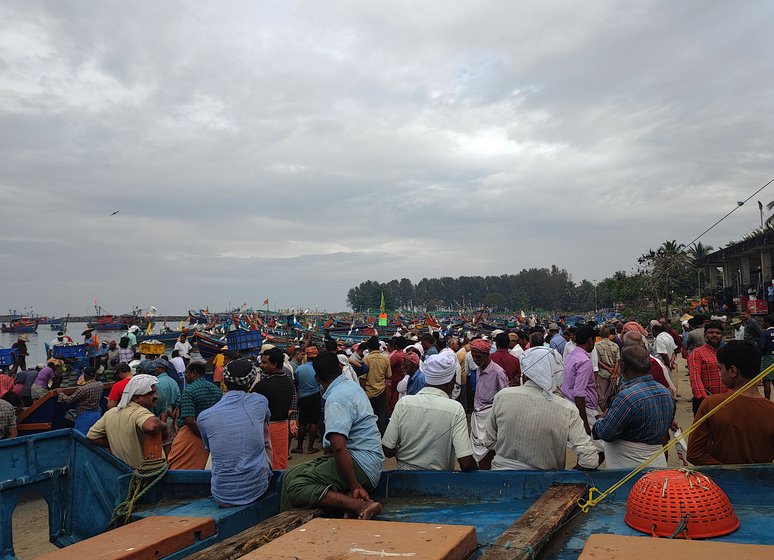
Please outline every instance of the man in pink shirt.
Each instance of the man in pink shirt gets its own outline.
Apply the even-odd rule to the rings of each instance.
[[[471,443],[473,450],[473,455],[476,461],[480,461],[488,454],[488,449],[483,443],[486,436],[486,426],[491,410],[495,394],[502,389],[509,386],[508,378],[504,370],[491,359],[490,351],[492,346],[492,340],[475,339],[470,343],[472,358],[477,367],[476,386],[474,401],[474,410],[471,416]]]
[[[598,409],[598,397],[595,377],[590,354],[595,344],[596,331],[593,326],[586,324],[578,328],[575,333],[576,348],[568,355],[565,364],[564,376],[562,386],[562,392],[566,399],[575,404],[578,410],[586,432],[591,435],[591,428],[596,422],[596,416],[600,413]],[[601,453],[603,450],[603,445],[601,441],[595,439],[594,444]]]

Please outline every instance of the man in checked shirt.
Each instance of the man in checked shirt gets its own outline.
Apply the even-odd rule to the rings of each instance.
[[[704,334],[705,344],[692,351],[688,358],[689,379],[693,395],[692,405],[694,416],[703,400],[709,395],[728,392],[730,390],[723,384],[720,374],[717,358],[717,352],[723,337],[722,325],[717,321],[710,321],[704,324]]]
[[[637,467],[660,448],[672,424],[676,409],[674,399],[668,389],[653,379],[650,373],[650,362],[648,352],[643,346],[626,346],[621,354],[620,366],[623,383],[613,399],[608,412],[597,415],[597,421],[592,428],[593,436],[604,441],[606,469],[625,469]],[[667,465],[665,456],[661,455],[652,465],[665,468]]]
[[[103,384],[95,379],[96,375],[96,370],[92,367],[85,367],[82,372],[85,381],[84,385],[78,387],[72,394],[68,395],[63,393],[63,389],[57,389],[58,395],[58,401],[70,404],[76,404],[76,412],[75,429],[86,435],[92,425],[97,422],[101,416],[100,401],[102,398],[104,390]]]

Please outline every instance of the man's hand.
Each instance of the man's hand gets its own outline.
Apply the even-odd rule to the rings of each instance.
[[[362,486],[358,486],[352,490],[351,495],[352,498],[364,501],[369,501],[371,500],[370,496],[366,490]]]

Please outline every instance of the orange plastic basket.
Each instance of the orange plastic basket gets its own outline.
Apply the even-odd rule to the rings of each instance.
[[[739,521],[727,496],[717,484],[704,474],[686,469],[664,469],[650,472],[641,477],[634,485],[628,497],[625,521],[630,527],[653,536],[697,539],[721,536],[735,531],[739,526]]]

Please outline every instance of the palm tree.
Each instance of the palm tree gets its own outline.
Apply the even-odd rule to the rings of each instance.
[[[774,214],[772,214],[765,220],[764,225],[765,228],[769,228],[774,227]],[[771,201],[766,205],[766,209],[771,212],[774,208],[774,201]]]
[[[705,245],[700,242],[693,244],[687,248],[687,253],[694,262],[705,257],[714,250],[714,247],[710,245]]]
[[[692,244],[687,250],[687,254],[691,257],[693,263],[697,270],[697,296],[701,298],[702,290],[702,281],[704,278],[704,269],[701,267],[697,267],[695,263],[706,256],[713,251],[713,247],[709,245],[704,245],[700,242]]]

